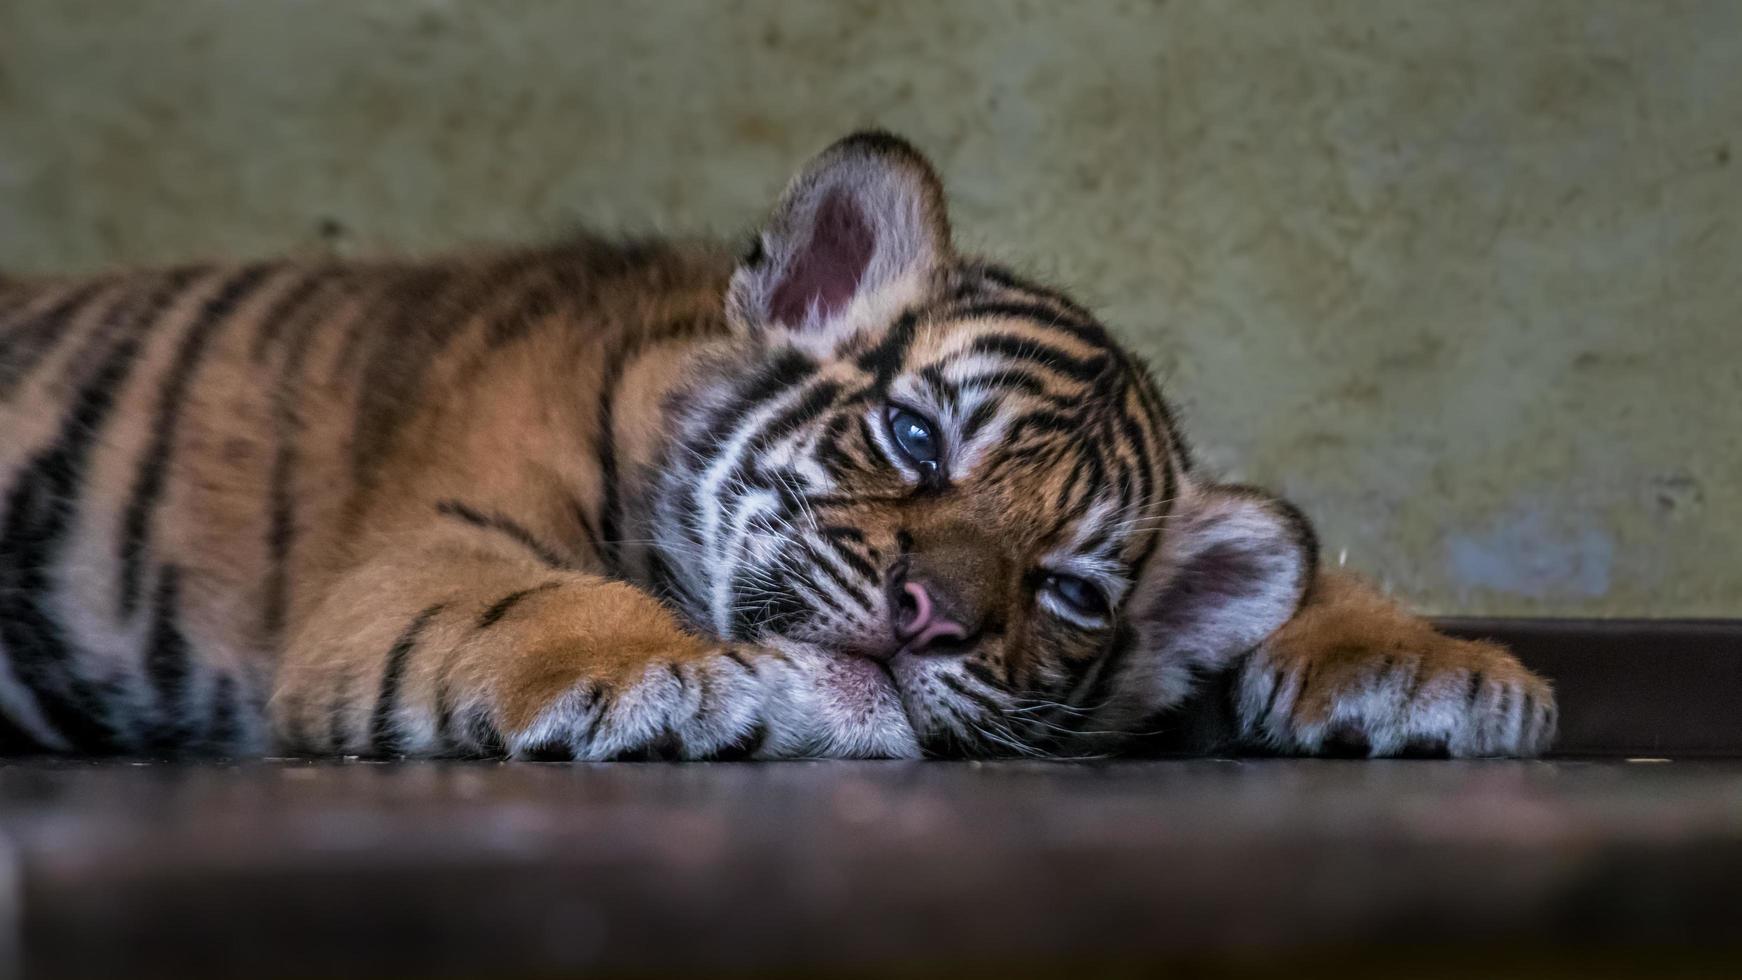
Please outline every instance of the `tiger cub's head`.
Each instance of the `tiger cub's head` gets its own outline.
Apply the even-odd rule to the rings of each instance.
[[[1289,506],[1257,491],[1207,482],[1194,473],[1164,401],[1146,370],[1082,306],[952,248],[941,185],[928,163],[904,141],[872,132],[849,137],[824,152],[793,180],[729,284],[726,314],[743,342],[692,406],[655,519],[663,585],[694,619],[726,637],[811,645],[854,660],[869,678],[867,697],[895,695],[925,749],[944,754],[1052,753],[1105,747],[1109,734],[1135,731],[1188,694],[1194,673],[1215,668],[1253,647],[1291,616],[1307,587],[1315,557],[1310,530]]]

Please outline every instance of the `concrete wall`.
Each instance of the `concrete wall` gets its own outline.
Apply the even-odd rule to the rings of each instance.
[[[1742,294],[1742,6],[1591,0],[1367,3],[743,2],[676,0],[622,5],[516,1],[0,0],[0,268],[39,270],[289,250],[415,248],[542,235],[583,221],[603,228],[737,232],[753,221],[797,162],[843,131],[872,122],[906,132],[934,155],[952,187],[963,240],[1074,288],[1157,362],[1211,461],[1233,475],[1283,488],[1319,519],[1327,547],[1437,611],[1668,614],[1742,613],[1742,349],[1736,314]]]

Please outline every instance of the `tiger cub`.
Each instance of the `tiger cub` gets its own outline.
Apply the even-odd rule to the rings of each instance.
[[[1294,508],[1256,489],[1219,484],[1197,470],[1147,370],[1071,299],[953,250],[939,178],[916,150],[889,134],[862,133],[829,147],[794,179],[743,259],[714,244],[597,241],[425,262],[268,263],[0,284],[0,748],[16,752],[413,755],[578,759],[1082,754],[1115,752],[1176,716],[1207,676],[1221,677],[1236,743],[1272,751],[1529,755],[1547,747],[1556,723],[1551,689],[1500,648],[1444,637],[1359,583],[1317,567],[1313,534]]]

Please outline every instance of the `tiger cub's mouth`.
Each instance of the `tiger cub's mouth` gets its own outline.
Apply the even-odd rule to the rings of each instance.
[[[890,658],[879,659],[851,652],[833,652],[823,669],[823,685],[827,693],[828,707],[843,714],[867,717],[897,712],[906,717],[905,701],[890,662]]]

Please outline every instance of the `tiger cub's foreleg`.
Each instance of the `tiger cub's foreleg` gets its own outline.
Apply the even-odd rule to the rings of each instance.
[[[1239,674],[1236,709],[1244,740],[1283,751],[1311,753],[1352,748],[1377,756],[1414,752],[1442,752],[1455,756],[1534,756],[1545,750],[1553,739],[1557,716],[1553,692],[1547,682],[1524,668],[1515,657],[1494,644],[1460,640],[1443,634],[1351,576],[1322,574],[1303,610],[1246,660]]]
[[[683,629],[671,613],[651,596],[626,583],[454,547],[440,547],[379,558],[343,578],[293,641],[282,666],[270,708],[275,735],[284,751],[384,755],[497,755],[561,759],[776,757],[819,755],[917,755],[917,744],[897,703],[885,714],[841,716],[827,704],[832,659],[803,649],[712,642]]]

